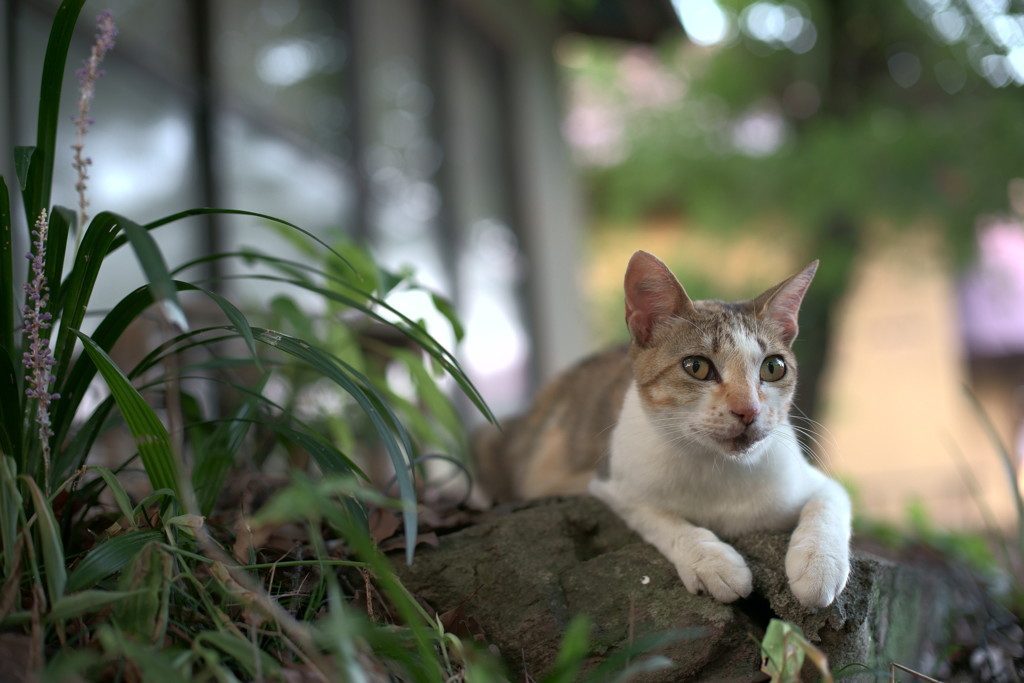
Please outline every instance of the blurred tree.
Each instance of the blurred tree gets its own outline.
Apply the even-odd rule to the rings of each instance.
[[[677,4],[686,36],[663,42],[654,53],[590,43],[567,60],[583,110],[580,128],[570,119],[569,131],[588,166],[592,205],[599,216],[612,220],[637,220],[654,211],[678,213],[695,226],[722,231],[773,226],[764,239],[788,240],[799,259],[821,258],[824,264],[802,312],[801,371],[805,379],[798,406],[813,416],[819,397],[817,384],[829,345],[830,314],[848,283],[852,263],[868,225],[941,229],[955,260],[965,262],[972,250],[977,217],[1011,210],[1010,181],[1024,175],[1016,143],[1024,138],[1020,85],[1024,84],[1024,2],[960,0],[818,0],[790,1],[695,0]]]

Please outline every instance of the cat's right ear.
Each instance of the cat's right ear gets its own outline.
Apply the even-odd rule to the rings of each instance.
[[[654,329],[669,318],[686,316],[694,311],[693,304],[678,281],[664,263],[651,254],[644,251],[636,251],[630,260],[624,278],[626,322],[634,342],[644,348],[651,343]]]

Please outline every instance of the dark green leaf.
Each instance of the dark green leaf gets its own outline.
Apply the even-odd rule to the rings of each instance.
[[[10,356],[7,348],[0,347],[0,449],[3,453],[10,454],[20,459],[24,457],[21,447],[22,439],[23,393],[20,388],[14,361]]]
[[[46,247],[46,259],[44,272],[53,298],[58,299],[67,248],[68,236],[72,226],[77,222],[77,216],[75,212],[65,207],[55,206],[49,216],[48,237]]]
[[[19,511],[22,506],[22,497],[16,482],[17,466],[13,457],[0,454],[0,542],[5,550],[2,554],[4,576],[9,577],[13,574],[16,561],[16,554],[13,550],[16,546],[16,541],[19,516]]]
[[[283,425],[275,424],[264,425],[276,431],[285,438],[293,441],[304,449],[310,455],[325,474],[345,474],[354,473],[365,481],[369,481],[368,476],[351,460],[329,442],[318,435],[299,431]]]
[[[96,371],[95,366],[87,356],[80,358],[67,374],[59,388],[62,400],[57,404],[53,421],[56,441],[61,442],[68,433],[73,418]],[[109,353],[126,328],[154,302],[150,287],[145,285],[126,296],[105,316],[97,327],[92,337],[100,348]],[[175,281],[174,285],[180,291],[200,291],[218,304],[227,317],[236,327],[259,366],[260,362],[257,357],[251,328],[240,310],[224,298],[210,291],[199,288],[192,284]],[[71,458],[64,464],[75,469],[80,466],[79,458]],[[83,249],[87,241],[92,243],[92,238],[88,236],[83,242]],[[94,226],[98,219],[93,221]]]
[[[194,289],[202,292],[219,306],[244,341],[258,370],[262,371],[261,361],[257,355],[254,337],[251,326],[247,318],[236,306],[226,299],[213,291],[200,288],[193,285],[180,282],[176,282],[177,287],[182,290],[189,290]]]
[[[24,192],[29,181],[29,173],[34,153],[36,148],[33,146],[15,146],[14,153],[15,170],[19,185],[20,190]]]
[[[101,348],[89,337],[81,333],[77,333],[84,345],[86,351],[98,368],[118,406],[134,439],[147,474],[154,489],[167,488],[179,495],[176,459],[173,454],[169,435],[157,416],[124,374]]]
[[[458,362],[450,352],[427,332],[423,326],[386,302],[361,291],[355,297],[322,287],[314,286],[302,281],[260,274],[245,276],[248,280],[265,280],[290,284],[319,295],[331,301],[341,303],[363,313],[380,322],[393,328],[425,350],[456,382],[465,394],[489,421],[496,422],[495,418],[476,388],[462,370]],[[399,322],[394,322],[364,303],[368,300],[397,318]],[[282,260],[265,257],[268,263]],[[334,280],[348,288],[347,283]]]
[[[280,666],[277,661],[268,654],[257,647],[251,642],[229,632],[215,631],[204,631],[195,637],[196,646],[211,645],[230,657],[247,675],[247,680],[255,680],[260,671],[264,677],[275,678],[279,676]],[[259,668],[255,665],[259,658]]]
[[[68,580],[68,592],[74,592],[89,588],[108,576],[124,569],[132,559],[149,543],[159,542],[164,538],[160,531],[153,530],[139,530],[119,535],[101,543],[91,550],[73,570]]]
[[[415,489],[411,478],[410,469],[414,454],[414,449],[406,431],[374,386],[363,376],[342,361],[301,340],[279,332],[254,328],[256,339],[305,362],[338,385],[356,400],[375,428],[392,462],[401,496],[404,503],[403,515],[406,531],[406,549],[407,561],[411,564],[415,546],[417,525]]]
[[[28,488],[37,519],[37,538],[42,551],[44,572],[50,604],[54,604],[64,595],[67,578],[64,550],[59,528],[54,517],[53,510],[34,480],[26,476],[20,477]]]
[[[60,111],[61,92],[69,47],[80,12],[85,0],[64,0],[54,16],[44,58],[40,89],[36,145],[24,184],[23,194],[27,224],[32,225],[43,209],[49,208]]]
[[[88,307],[100,268],[111,244],[120,228],[114,214],[105,212],[96,216],[85,230],[75,257],[75,262],[70,273],[60,289],[54,315],[62,319],[54,354],[55,361],[54,374],[58,379],[58,383],[63,384],[73,357],[75,342],[74,330],[80,329]],[[59,404],[54,422],[55,442],[59,442],[69,428],[73,411],[62,411]],[[62,396],[62,405],[65,400],[65,388],[61,385],[58,389]]]
[[[192,474],[192,482],[201,514],[208,515],[213,508],[221,492],[230,467],[234,464],[236,455],[240,450],[250,426],[250,418],[256,413],[256,402],[253,396],[239,406],[230,420],[223,421],[203,443],[196,457],[196,466]],[[269,375],[265,375],[258,386],[260,390],[265,384]]]
[[[0,347],[13,352],[14,348],[14,332],[18,297],[13,284],[13,270],[15,261],[13,251],[13,225],[11,212],[9,191],[3,177],[0,177]]]
[[[542,679],[542,683],[574,683],[578,678],[579,672],[589,652],[589,636],[591,624],[588,618],[581,614],[573,617],[565,631],[555,664],[551,671]]]
[[[451,326],[454,335],[457,341],[461,342],[465,334],[465,330],[451,301],[444,297],[432,292],[431,297],[434,306],[447,320]]]
[[[121,629],[143,642],[155,644],[163,642],[166,632],[169,613],[169,599],[172,576],[174,572],[174,561],[170,553],[154,543],[146,546],[134,557],[121,575],[119,582],[119,590],[136,592],[132,598],[121,603],[115,608],[115,619]]]
[[[133,528],[137,528],[130,499],[127,492],[122,484],[115,474],[109,468],[99,466],[89,468],[100,474],[106,485],[108,490],[112,495],[121,513],[126,519],[128,524]]]
[[[631,680],[642,673],[664,670],[676,666],[671,660],[659,655],[643,657],[653,650],[661,649],[684,640],[704,639],[709,635],[707,629],[700,627],[690,627],[682,629],[673,629],[640,637],[626,646],[617,650],[588,672],[585,679],[585,683],[623,682]]]
[[[151,234],[136,223],[121,216],[117,216],[117,221],[131,244],[150,286],[154,299],[160,306],[165,318],[179,330],[188,331],[188,325],[186,317],[177,297],[177,289],[171,277],[162,254]]]
[[[57,622],[80,617],[103,610],[121,601],[136,597],[138,591],[85,590],[64,596],[55,602],[47,616],[47,620],[51,622]]]
[[[181,668],[181,663],[187,662],[188,658],[182,658],[172,649],[157,649],[148,643],[140,643],[128,637],[114,624],[102,624],[95,633],[106,654],[114,659],[123,658],[135,663],[141,672],[140,679],[150,683],[183,683],[183,681],[191,680]]]

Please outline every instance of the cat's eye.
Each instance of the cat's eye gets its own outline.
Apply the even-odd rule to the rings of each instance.
[[[786,365],[784,359],[780,356],[775,355],[767,357],[762,363],[760,370],[760,378],[765,381],[770,382],[774,382],[783,378],[786,373]]]
[[[691,356],[683,359],[682,364],[685,371],[691,376],[699,380],[708,380],[714,377],[713,366],[710,360],[701,356]]]

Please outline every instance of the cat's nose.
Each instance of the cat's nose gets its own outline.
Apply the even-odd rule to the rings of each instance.
[[[730,408],[731,412],[746,425],[752,424],[760,412],[758,405],[745,405],[741,406],[734,406]]]

